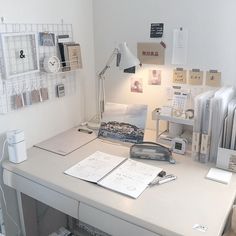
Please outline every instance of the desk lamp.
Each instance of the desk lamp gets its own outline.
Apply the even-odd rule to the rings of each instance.
[[[99,72],[98,77],[99,81],[98,88],[98,103],[99,101],[98,108],[98,120],[99,124],[88,124],[88,127],[91,126],[91,128],[95,129],[94,125],[98,128],[97,126],[100,126],[100,124],[105,107],[105,85],[104,87],[105,75],[106,71],[110,68],[113,61],[116,57],[116,66],[118,67],[126,73],[135,73],[135,67],[141,64],[137,57],[134,56],[127,46],[126,42],[122,42],[118,47],[114,49],[106,64],[103,69]]]
[[[99,81],[98,93],[99,99],[99,109],[100,121],[105,108],[105,88],[104,84],[105,76],[104,76],[106,72],[110,67],[110,66],[116,56],[116,66],[119,66],[120,69],[127,73],[135,73],[135,67],[139,65],[140,61],[134,56],[127,46],[126,42],[119,44],[119,48],[115,48],[107,62],[105,66],[98,75]]]

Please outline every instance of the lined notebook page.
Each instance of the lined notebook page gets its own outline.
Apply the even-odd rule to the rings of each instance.
[[[126,158],[118,156],[112,155],[98,151],[97,151],[85,159],[79,162],[64,172],[66,174],[88,181],[96,183],[100,180],[117,166],[121,163],[126,160]]]
[[[136,161],[129,159],[127,159],[123,164],[118,167],[108,175],[100,181],[97,183],[100,185],[111,190],[116,191],[134,198],[136,198],[145,190],[148,185],[162,170],[161,168],[153,166]]]

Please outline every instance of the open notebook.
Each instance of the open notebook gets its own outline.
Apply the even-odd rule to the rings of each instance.
[[[75,165],[65,171],[64,173],[83,180],[95,183],[99,185],[117,192],[127,195],[131,197],[136,198],[145,190],[148,185],[163,169],[157,167],[146,164],[126,158],[112,155],[105,153],[97,151],[85,159],[79,162]]]

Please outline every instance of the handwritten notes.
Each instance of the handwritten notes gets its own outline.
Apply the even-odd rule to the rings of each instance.
[[[91,155],[87,158],[81,161],[64,172],[66,174],[88,181],[96,183],[123,161],[126,159],[124,157],[116,156],[105,153],[98,151]]]
[[[123,194],[127,195],[131,197],[136,198],[145,190],[148,185],[162,170],[161,168],[136,161],[122,157],[116,156],[101,152],[97,151],[88,157],[67,170],[64,173],[78,178],[84,180],[92,182],[104,187]]]
[[[117,168],[107,176],[99,182],[99,185],[115,191],[120,192],[131,197],[136,198],[143,192],[151,181],[160,173],[162,169],[157,167],[145,164],[129,159],[127,159],[127,161]]]

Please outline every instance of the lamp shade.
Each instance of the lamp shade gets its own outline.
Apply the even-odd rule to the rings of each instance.
[[[133,67],[137,66],[141,63],[140,62],[136,56],[134,56],[127,46],[126,42],[119,44],[119,49],[120,57],[120,63],[119,65],[120,69],[124,70]]]

